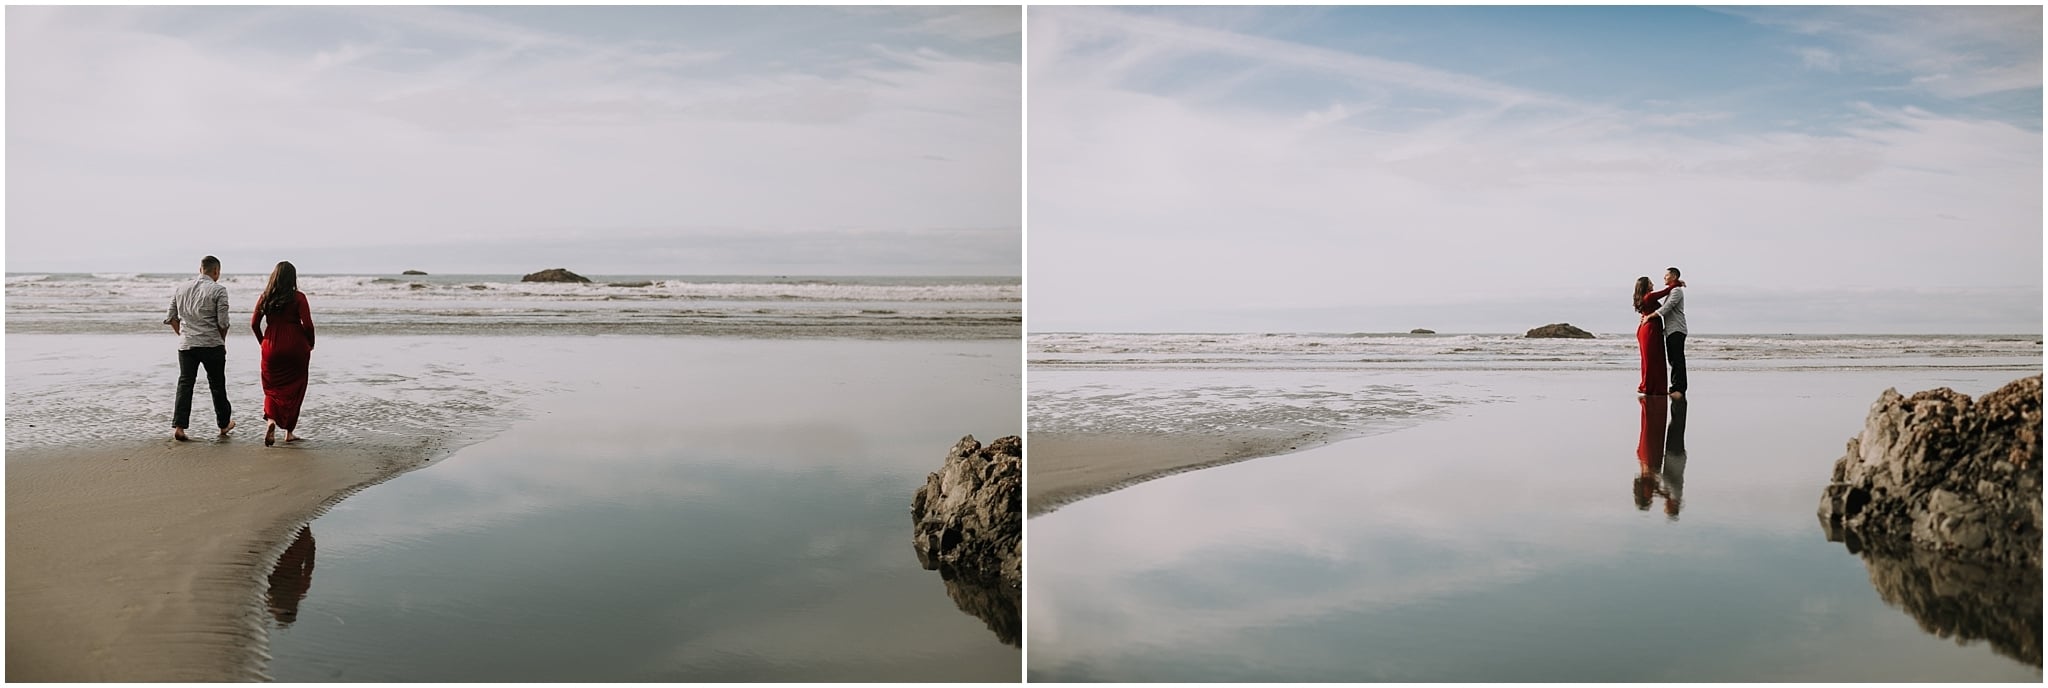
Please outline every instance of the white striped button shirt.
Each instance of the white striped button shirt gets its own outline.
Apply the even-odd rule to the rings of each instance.
[[[1662,318],[1662,330],[1664,334],[1677,333],[1688,333],[1687,324],[1684,308],[1684,287],[1673,288],[1663,302],[1656,314]]]
[[[180,286],[173,296],[165,323],[179,322],[182,339],[180,350],[204,347],[225,346],[222,330],[229,321],[229,302],[226,287],[202,275]]]

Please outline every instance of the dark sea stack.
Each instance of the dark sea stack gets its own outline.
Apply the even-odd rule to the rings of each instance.
[[[924,569],[939,571],[949,596],[963,612],[982,619],[1002,643],[1021,647],[1022,440],[1016,436],[1003,437],[984,447],[970,435],[957,442],[941,466],[913,496],[914,551]]]
[[[1410,334],[1436,334],[1436,331],[1423,328],[1417,328],[1410,331]]]
[[[1022,440],[1014,435],[998,439],[984,447],[970,435],[957,442],[941,468],[930,475],[913,497],[914,544],[920,561],[927,570],[943,570],[958,576],[988,580],[1014,586],[1021,584],[1022,494]]]
[[[1595,335],[1566,323],[1556,323],[1547,325],[1529,330],[1525,335],[1525,338],[1559,338],[1594,339]]]
[[[563,268],[553,268],[522,276],[522,282],[545,282],[568,283],[581,283],[585,284],[592,283],[589,279]]]
[[[429,274],[425,272],[417,270],[407,270],[401,273],[403,275],[417,275],[424,276]]]
[[[1843,542],[1853,551],[1924,550],[1967,562],[2039,572],[2041,564],[2041,474],[2042,376],[2036,374],[1974,399],[1944,387],[1905,397],[1888,388],[1872,406],[1862,433],[1847,443],[1846,454],[1834,464],[1831,484],[1823,490],[1818,516],[1829,540]]]

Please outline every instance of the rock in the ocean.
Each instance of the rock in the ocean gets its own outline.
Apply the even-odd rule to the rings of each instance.
[[[1433,330],[1422,328],[1417,328],[1412,330],[1411,330],[1410,334],[1435,334],[1437,333]]]
[[[970,435],[957,442],[943,464],[913,496],[914,547],[925,569],[938,569],[950,575],[998,582],[1009,588],[1021,585],[1022,487],[1022,440],[1014,435],[998,439],[984,447]]]
[[[1570,338],[1589,339],[1596,338],[1593,334],[1566,323],[1556,323],[1547,325],[1529,330],[1525,335],[1525,338]]]
[[[522,276],[522,282],[556,282],[579,283],[591,283],[589,279],[563,268],[554,268]]]
[[[417,270],[406,270],[400,274],[404,275],[429,275],[426,272]]]
[[[1853,550],[1910,547],[1941,552],[1960,559],[1991,564],[2041,568],[2042,509],[2041,476],[2042,375],[2020,379],[1975,400],[1945,387],[1904,397],[1888,388],[1873,405],[1862,433],[1848,442],[1846,455],[1834,464],[1832,483],[1824,489],[1818,514],[1830,541],[1843,541]]]

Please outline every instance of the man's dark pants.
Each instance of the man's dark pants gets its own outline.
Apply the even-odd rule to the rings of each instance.
[[[1687,389],[1687,377],[1685,365],[1684,346],[1686,332],[1672,332],[1665,335],[1665,350],[1668,363],[1670,367],[1670,392],[1684,393]]]
[[[173,428],[188,429],[197,368],[204,365],[218,427],[225,427],[230,423],[231,411],[225,380],[225,346],[197,347],[179,351],[180,376],[178,382]]]

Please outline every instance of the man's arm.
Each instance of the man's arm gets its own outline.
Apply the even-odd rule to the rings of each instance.
[[[215,306],[216,310],[216,317],[215,321],[218,325],[218,331],[224,342],[230,329],[228,325],[230,314],[228,295],[226,290],[223,286],[218,293]]]
[[[163,322],[171,328],[175,334],[182,336],[180,324],[180,319],[178,313],[178,306],[175,294],[167,312],[167,317]]]
[[[1677,308],[1682,308],[1683,292],[1682,288],[1673,288],[1669,295],[1660,308],[1656,311],[1655,315],[1659,317],[1665,316],[1671,311]]]

